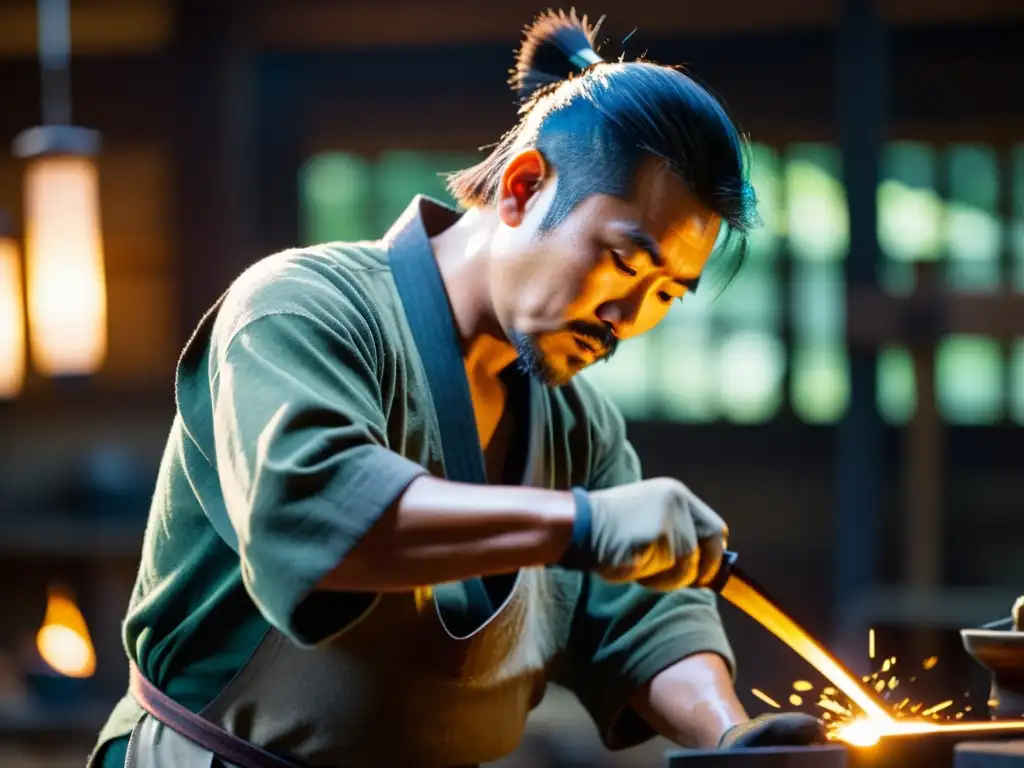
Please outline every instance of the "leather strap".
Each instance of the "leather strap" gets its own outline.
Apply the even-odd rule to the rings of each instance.
[[[130,663],[129,691],[145,711],[171,729],[221,758],[242,768],[301,768],[297,764],[287,761],[229,733],[177,703],[161,691],[143,676],[134,663]]]

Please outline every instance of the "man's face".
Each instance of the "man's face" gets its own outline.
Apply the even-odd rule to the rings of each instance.
[[[497,318],[518,351],[520,364],[531,374],[551,386],[561,386],[588,365],[613,355],[618,343],[648,331],[662,321],[673,304],[695,288],[718,236],[721,220],[696,200],[673,174],[652,158],[638,172],[631,200],[595,194],[582,201],[559,225],[543,234],[538,229],[555,195],[558,179],[545,177],[542,158],[528,151],[510,162],[497,205],[503,223],[491,247],[490,289]]]

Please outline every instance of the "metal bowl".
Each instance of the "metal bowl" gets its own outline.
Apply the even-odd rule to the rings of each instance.
[[[965,650],[990,673],[992,679],[990,698],[997,703],[988,708],[993,718],[1002,719],[1024,718],[1024,632],[975,629],[963,629],[960,634]]]

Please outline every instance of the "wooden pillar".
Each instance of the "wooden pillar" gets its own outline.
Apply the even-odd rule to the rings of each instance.
[[[851,289],[877,286],[877,195],[880,155],[885,133],[887,96],[885,85],[888,78],[884,25],[872,0],[843,0],[837,43],[836,77],[838,125],[850,224],[850,249],[846,263],[847,281]],[[876,358],[874,349],[850,348],[850,408],[838,428],[835,528],[833,566],[834,621],[840,627],[836,645],[847,658],[864,649],[864,637],[846,636],[844,608],[870,588],[875,580],[878,542],[876,520],[881,494],[882,431],[876,405]]]
[[[916,395],[916,410],[906,429],[904,442],[902,504],[903,509],[902,542],[904,582],[913,589],[933,591],[943,584],[944,530],[943,502],[945,481],[944,461],[945,457],[944,426],[938,407],[936,392],[936,373],[937,351],[945,321],[942,298],[941,273],[934,263],[917,263],[917,289],[910,302],[910,335]]]
[[[247,239],[255,219],[252,169],[255,165],[253,90],[254,75],[244,11],[235,0],[180,0],[176,4],[175,68],[176,72],[176,201],[181,271],[182,341],[190,334],[201,315],[224,290],[246,262]]]
[[[306,57],[299,54],[264,53],[259,58],[257,110],[258,134],[255,170],[257,225],[251,255],[256,258],[300,244],[300,173],[304,160],[305,139],[309,131],[310,100],[312,95]]]

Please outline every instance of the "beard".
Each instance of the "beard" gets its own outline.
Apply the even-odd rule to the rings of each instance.
[[[541,349],[540,336],[512,331],[509,335],[517,354],[517,366],[522,373],[538,381],[546,387],[554,388],[565,385],[583,366],[582,358],[571,356],[567,358],[568,370],[558,371],[548,360]],[[573,321],[565,328],[564,332],[585,338],[599,360],[609,360],[617,349],[618,339],[608,328],[602,325],[580,321]]]

